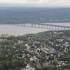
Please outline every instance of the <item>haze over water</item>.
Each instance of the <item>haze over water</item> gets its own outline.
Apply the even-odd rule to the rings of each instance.
[[[33,34],[46,31],[50,31],[46,28],[40,28],[30,27],[28,26],[24,27],[23,24],[0,24],[0,36],[2,34],[15,35],[15,36],[29,34]],[[57,25],[60,25],[70,26],[70,23],[60,23],[62,24],[57,23]],[[54,26],[55,24],[56,23],[52,23]],[[66,24],[67,25],[65,25],[65,24]],[[51,28],[50,29],[51,31]],[[54,29],[53,28],[53,30],[54,30]],[[50,24],[51,24],[51,23],[50,23]]]
[[[38,28],[34,28],[21,26],[14,24],[16,25],[13,25],[9,24],[11,25],[7,24],[2,24],[4,25],[0,24],[0,34],[4,34],[13,35],[17,35],[15,36],[19,35],[32,34],[40,32],[47,31],[47,29],[45,29],[43,28],[44,29]]]

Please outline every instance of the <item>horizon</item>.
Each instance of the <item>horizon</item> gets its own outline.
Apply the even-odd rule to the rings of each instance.
[[[28,4],[22,5],[10,4],[12,5],[8,4],[0,4],[0,8],[58,8],[56,9],[61,8],[70,8],[70,6],[66,6],[60,5],[61,6],[50,5],[52,6],[47,5],[47,6],[35,5]]]

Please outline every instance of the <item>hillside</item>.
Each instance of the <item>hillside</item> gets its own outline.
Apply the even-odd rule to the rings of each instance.
[[[0,70],[70,70],[70,31],[56,31],[58,32],[54,31],[53,32],[51,31],[47,32],[45,32],[34,34],[33,34],[22,36],[8,36],[2,35],[0,38]]]

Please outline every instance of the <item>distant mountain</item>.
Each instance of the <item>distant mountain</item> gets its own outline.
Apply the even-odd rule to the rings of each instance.
[[[55,22],[56,23],[57,21],[57,23],[61,22],[65,23],[63,22],[70,22],[70,8],[25,8],[21,7],[17,8],[18,7],[12,8],[8,7],[10,8],[1,8],[0,6],[0,23],[3,23],[1,24],[6,23],[4,24],[9,23],[9,24],[13,23],[11,24],[18,23],[45,23],[52,22],[50,23]]]

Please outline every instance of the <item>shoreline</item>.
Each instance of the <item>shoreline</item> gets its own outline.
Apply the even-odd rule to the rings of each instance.
[[[33,28],[29,27],[29,25],[26,26],[28,27],[24,27],[23,24],[0,24],[0,35],[5,34],[6,35],[10,35],[19,36],[29,34],[33,34],[41,32],[48,31],[48,29],[46,28],[41,28],[43,29],[39,28],[31,27]],[[65,25],[70,26],[70,23],[65,23],[67,24],[63,23],[58,23],[58,24],[55,25],[62,25],[65,24],[63,25],[67,26]],[[56,24],[54,23],[49,23],[50,24]],[[48,23],[47,23],[47,24],[48,24]]]
[[[16,36],[29,34],[35,34],[35,33],[47,31],[47,29],[35,28],[27,27],[16,25],[8,25],[4,24],[6,25],[0,25],[0,35],[3,34],[12,35]]]

